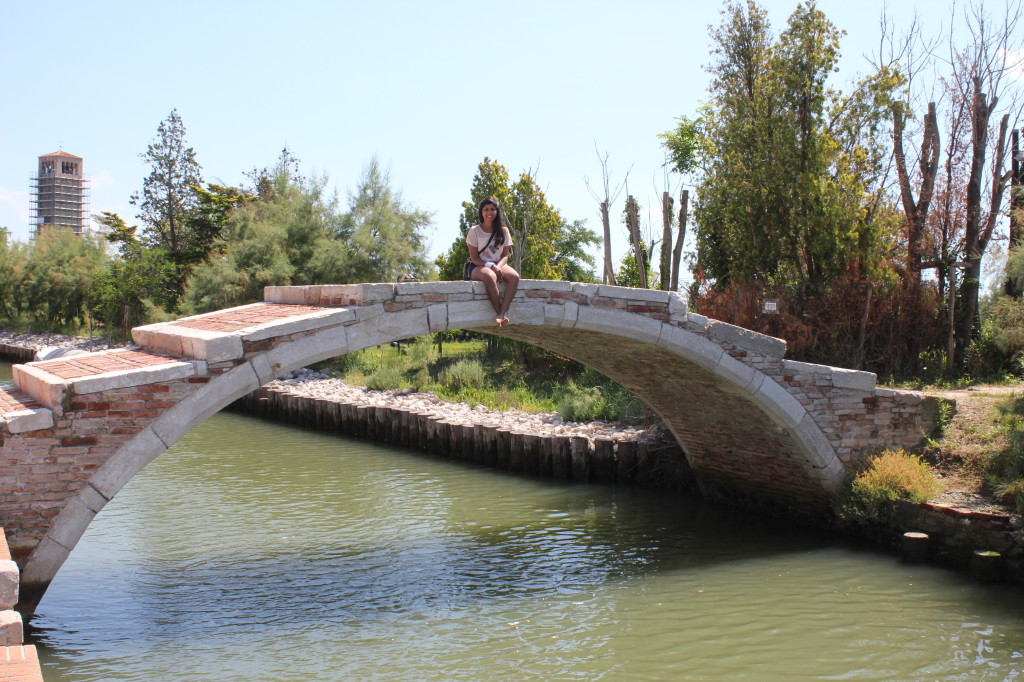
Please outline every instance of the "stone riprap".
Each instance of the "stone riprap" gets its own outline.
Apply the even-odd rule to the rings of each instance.
[[[136,348],[14,366],[15,389],[38,403],[38,408],[16,394],[10,398],[50,425],[28,430],[0,412],[0,522],[9,536],[12,552],[23,569],[21,610],[30,611],[91,520],[131,477],[198,423],[231,402],[300,367],[382,343],[450,329],[469,328],[535,344],[587,364],[629,388],[659,414],[677,439],[705,496],[813,520],[824,518],[847,467],[874,451],[916,443],[932,425],[934,408],[921,394],[876,389],[873,374],[785,361],[785,342],[688,312],[686,297],[676,293],[576,283],[523,280],[509,313],[512,324],[496,328],[482,282],[449,282],[267,287],[265,302],[133,329]]]
[[[636,440],[645,438],[647,430],[603,421],[585,422],[566,421],[557,413],[530,413],[516,409],[500,410],[490,409],[480,405],[474,406],[464,403],[448,403],[432,393],[403,390],[374,390],[350,385],[341,380],[316,371],[303,368],[265,385],[266,388],[298,396],[358,406],[387,407],[410,410],[421,414],[432,413],[447,419],[545,436],[583,437],[592,442],[599,438],[618,440]]]

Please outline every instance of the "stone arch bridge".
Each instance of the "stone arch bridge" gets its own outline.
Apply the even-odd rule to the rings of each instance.
[[[886,447],[915,445],[934,422],[934,404],[918,394],[876,388],[874,374],[784,360],[785,342],[688,312],[686,297],[676,293],[577,283],[523,280],[510,311],[511,325],[497,329],[481,282],[418,282],[266,288],[264,302],[133,329],[135,347],[14,366],[14,386],[0,386],[0,521],[22,574],[21,611],[29,614],[94,517],[135,474],[197,424],[241,396],[294,369],[374,345],[442,330],[472,328],[528,342],[578,360],[623,384],[654,409],[673,431],[706,497],[762,506],[805,518],[825,516],[846,469],[867,454]]]

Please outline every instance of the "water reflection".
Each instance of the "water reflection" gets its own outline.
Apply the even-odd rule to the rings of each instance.
[[[643,491],[557,484],[512,476],[224,413],[209,420],[135,478],[94,522],[46,595],[34,622],[47,680],[609,679],[1009,679],[1019,674],[1024,634],[1019,591],[979,587],[956,574],[833,543],[827,536],[786,529],[718,508]]]

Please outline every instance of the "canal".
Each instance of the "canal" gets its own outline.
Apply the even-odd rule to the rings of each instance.
[[[981,586],[958,572],[902,563],[894,556],[717,507],[642,490],[557,483],[515,476],[224,412],[206,421],[134,478],[95,520],[41,602],[31,629],[47,680],[478,680],[482,679],[567,680],[1015,679],[1024,669],[1024,595],[1016,588]]]

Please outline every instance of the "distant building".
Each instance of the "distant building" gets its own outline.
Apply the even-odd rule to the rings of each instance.
[[[39,157],[38,172],[30,178],[32,213],[30,220],[34,236],[44,230],[60,227],[73,230],[77,234],[82,234],[89,226],[89,181],[84,175],[83,158],[62,151]]]

